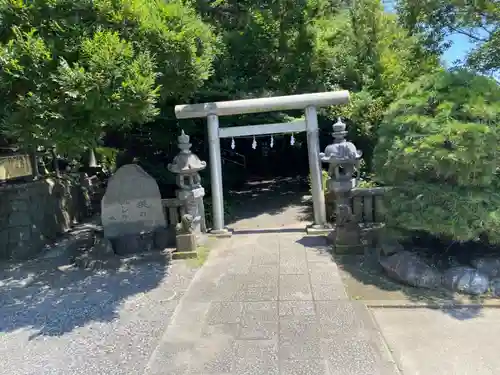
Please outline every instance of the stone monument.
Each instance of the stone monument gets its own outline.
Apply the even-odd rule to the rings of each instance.
[[[139,166],[134,164],[128,164],[119,168],[110,179],[105,193],[101,203],[101,219],[104,231],[104,236],[112,241],[116,253],[120,254],[141,252],[157,248],[164,250],[165,244],[166,222],[162,206],[159,188],[155,180]]]
[[[191,146],[189,137],[183,130],[181,134],[178,138],[178,146],[180,151],[171,164],[168,165],[168,170],[176,175],[176,182],[179,188],[176,192],[177,198],[181,201],[183,213],[190,216],[192,230],[191,232],[195,237],[198,245],[203,240],[202,234],[205,229],[204,220],[205,222],[203,198],[205,194],[204,188],[201,185],[200,171],[206,168],[206,162],[202,161],[190,150]]]
[[[336,207],[335,212],[335,227],[329,236],[337,253],[352,252],[357,252],[363,250],[360,227],[354,220],[350,203],[350,195],[352,190],[357,184],[356,180],[353,176],[355,171],[359,169],[362,153],[350,142],[344,138],[347,134],[346,125],[339,119],[333,126],[333,131],[332,135],[334,139],[333,143],[327,146],[324,153],[320,153],[320,158],[322,162],[329,163],[327,186],[329,193],[334,194]]]

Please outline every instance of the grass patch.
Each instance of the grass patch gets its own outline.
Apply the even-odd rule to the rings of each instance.
[[[197,249],[197,257],[193,258],[187,260],[188,265],[193,268],[198,268],[202,266],[208,258],[209,253],[210,249],[206,246],[199,246]]]
[[[194,268],[198,268],[202,266],[206,261],[208,258],[212,245],[216,243],[218,239],[214,238],[209,238],[211,237],[205,239],[206,242],[202,245],[198,246],[197,251],[197,256],[196,258],[192,258],[187,260],[188,265]]]
[[[176,251],[172,253],[172,259],[176,260],[185,259],[192,259],[197,258],[197,251],[192,251],[182,252]]]

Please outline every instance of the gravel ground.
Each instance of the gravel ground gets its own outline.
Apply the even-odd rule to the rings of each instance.
[[[30,262],[20,265],[5,266],[0,271],[0,373],[12,375],[75,374],[137,374],[141,372],[167,326],[179,300],[188,286],[196,270],[188,266],[185,261],[164,261],[133,263],[119,269],[92,272],[79,269],[66,265],[57,258],[37,262]]]

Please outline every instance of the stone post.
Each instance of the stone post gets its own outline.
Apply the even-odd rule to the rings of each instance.
[[[335,229],[330,233],[329,238],[333,244],[335,252],[340,253],[355,253],[363,251],[360,227],[358,223],[354,221],[350,202],[352,189],[357,185],[356,179],[353,177],[354,173],[359,167],[362,154],[361,151],[357,150],[353,143],[346,141],[345,136],[347,135],[346,126],[340,119],[333,126],[333,131],[332,135],[334,139],[333,143],[326,147],[325,152],[320,154],[321,161],[329,164],[327,186],[329,193],[333,194],[335,198]]]
[[[191,146],[189,137],[183,130],[182,133],[178,138],[178,146],[181,151],[168,166],[168,170],[177,175],[176,181],[179,188],[176,192],[177,198],[182,202],[182,212],[186,215],[190,215],[190,231],[196,238],[198,245],[202,240],[202,234],[205,227],[204,207],[203,198],[205,194],[205,190],[201,185],[200,171],[206,168],[206,162],[200,160],[197,155],[190,151]]]

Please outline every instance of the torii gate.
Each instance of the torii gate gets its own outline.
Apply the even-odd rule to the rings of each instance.
[[[307,142],[314,215],[314,221],[313,228],[321,229],[327,227],[326,209],[324,195],[322,189],[322,177],[321,170],[317,112],[316,108],[334,105],[345,104],[349,103],[349,91],[337,91],[333,92],[316,93],[252,99],[219,102],[211,103],[176,105],[175,110],[176,119],[202,118],[206,116],[208,125],[209,153],[213,215],[213,224],[212,233],[222,235],[228,232],[224,225],[222,171],[220,139],[224,138],[241,136],[264,135],[280,133],[293,133],[307,131]],[[286,123],[281,123],[221,128],[219,126],[219,116],[267,112],[302,109],[305,113],[305,120],[294,121]]]

